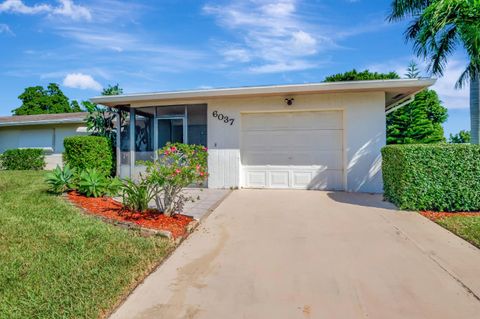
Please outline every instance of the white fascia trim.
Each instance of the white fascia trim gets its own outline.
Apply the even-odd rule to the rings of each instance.
[[[61,124],[80,124],[85,123],[85,120],[77,119],[66,119],[62,120],[46,120],[40,121],[42,120],[32,121],[10,122],[8,122],[0,123],[0,127],[22,126],[44,125]]]
[[[435,80],[430,78],[426,79],[408,79],[386,80],[364,81],[336,82],[328,82],[304,84],[267,86],[233,88],[198,90],[177,91],[150,93],[131,94],[112,96],[100,96],[91,98],[90,102],[101,104],[128,104],[133,101],[137,102],[142,101],[184,99],[207,98],[234,96],[263,95],[274,95],[304,93],[338,92],[359,91],[363,90],[376,91],[374,90],[383,91],[390,89],[420,87],[425,88],[434,84]]]

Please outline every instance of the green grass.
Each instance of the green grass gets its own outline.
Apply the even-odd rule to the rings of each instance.
[[[480,216],[456,216],[443,218],[437,221],[437,223],[466,240],[480,249]]]
[[[94,218],[83,214],[60,197],[48,194],[44,179],[44,172],[22,171],[0,171],[0,318],[97,318],[105,314],[127,294],[137,281],[143,279],[146,274],[165,257],[170,248],[168,240],[158,237],[143,238],[131,231],[124,230],[102,222]]]

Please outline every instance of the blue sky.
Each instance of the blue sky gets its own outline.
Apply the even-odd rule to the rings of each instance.
[[[343,72],[353,68],[377,71],[396,71],[403,75],[406,66],[413,57],[410,43],[406,44],[403,37],[406,23],[386,23],[385,18],[389,9],[389,0],[192,0],[129,1],[107,0],[88,1],[74,0],[47,1],[0,0],[0,115],[7,115],[21,104],[17,98],[26,86],[41,85],[56,81],[71,99],[84,100],[99,94],[101,88],[110,84],[119,83],[126,93],[185,89],[313,82],[320,82],[329,74]],[[468,90],[454,90],[454,84],[466,62],[465,56],[460,52],[452,57],[445,76],[438,81],[435,87],[444,103],[449,109],[450,118],[445,126],[446,134],[469,128]],[[424,68],[425,62],[416,60]]]

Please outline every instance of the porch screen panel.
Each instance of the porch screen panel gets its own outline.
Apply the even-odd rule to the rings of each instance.
[[[130,176],[130,160],[131,162],[130,155],[130,116],[129,111],[119,110],[120,118],[120,158],[118,162],[120,166],[119,169],[120,177],[125,178]]]
[[[135,143],[136,161],[144,161],[153,159],[153,142],[155,109],[153,107],[149,108],[142,108],[136,109],[135,128]]]
[[[187,120],[188,128],[187,126],[188,138],[188,144],[193,144],[207,146],[207,104],[201,104],[197,105],[187,105]]]

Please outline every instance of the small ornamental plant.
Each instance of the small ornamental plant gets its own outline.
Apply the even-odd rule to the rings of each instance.
[[[158,159],[152,162],[147,162],[146,177],[154,192],[154,198],[157,208],[167,216],[171,216],[174,213],[178,213],[182,212],[185,202],[194,199],[183,194],[183,189],[191,185],[200,185],[205,182],[208,176],[207,169],[207,159],[208,155],[206,147],[197,145],[191,145],[176,143],[174,144],[168,144],[163,148],[158,151]]]

